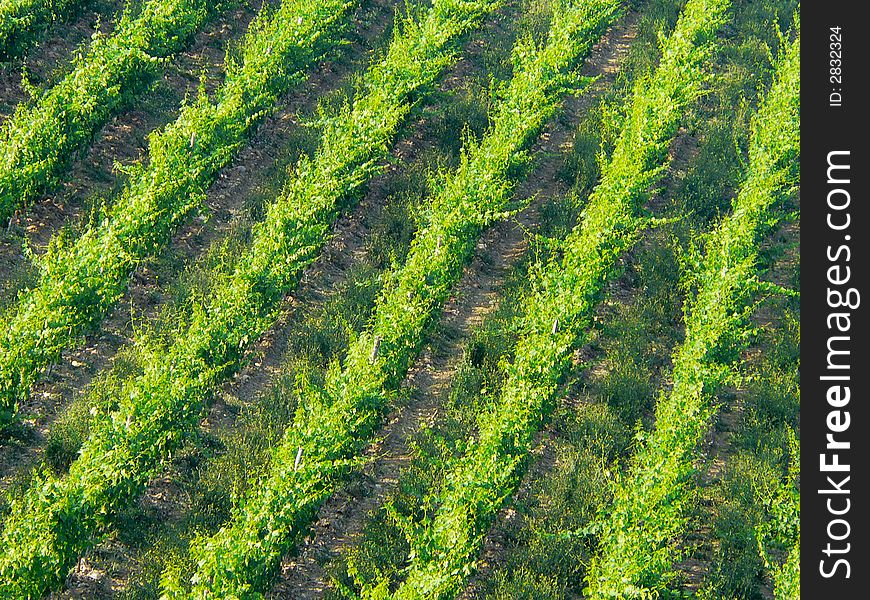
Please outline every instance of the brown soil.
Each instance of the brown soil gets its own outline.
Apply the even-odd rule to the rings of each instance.
[[[532,498],[535,484],[556,468],[556,439],[560,436],[553,425],[547,424],[535,437],[530,465],[510,503],[503,507],[494,525],[484,539],[483,550],[475,572],[459,599],[470,600],[484,597],[486,583],[498,569],[505,567],[513,542],[514,532],[522,528],[525,517],[513,507]],[[670,167],[662,183],[663,190],[671,189],[685,174],[699,150],[697,139],[681,127],[669,149]],[[605,301],[599,306],[595,320],[599,322],[604,320],[620,306],[630,306],[640,292],[624,280],[617,280],[608,285]],[[612,78],[618,70],[620,61],[626,54],[634,34],[638,15],[632,13],[621,27],[611,32],[611,43],[617,44],[608,60],[611,70],[608,76]],[[596,379],[605,375],[608,368],[602,352],[587,345],[575,352],[574,365],[584,364],[588,366],[583,380]],[[647,208],[655,214],[659,213],[668,200],[666,194],[657,194],[650,199]],[[576,392],[564,394],[560,404],[570,410],[583,401]],[[658,373],[657,387],[668,388],[672,383],[667,380],[670,366],[667,360]],[[638,246],[652,243],[648,231]],[[686,572],[702,570],[695,565],[686,565]],[[628,253],[627,261],[633,255],[637,251]]]
[[[25,266],[27,260],[21,253],[22,239],[37,255],[41,254],[51,238],[64,224],[78,224],[95,198],[112,198],[125,179],[115,168],[115,164],[128,164],[144,159],[147,154],[147,134],[164,126],[176,117],[180,103],[185,97],[196,93],[201,73],[205,75],[208,89],[216,87],[223,79],[224,50],[228,42],[240,38],[256,11],[252,7],[245,6],[222,15],[208,23],[193,39],[189,48],[174,57],[152,90],[143,92],[139,101],[109,121],[97,135],[90,147],[77,153],[61,185],[33,205],[15,215],[6,226],[7,233],[0,236],[0,256],[7,259],[0,273],[0,281],[5,281]]]
[[[696,466],[698,473],[699,505],[693,521],[694,529],[687,533],[685,543],[688,556],[675,565],[676,572],[680,574],[685,589],[695,593],[701,588],[712,566],[710,562],[714,557],[719,544],[713,525],[719,516],[716,489],[725,476],[729,459],[734,453],[733,442],[742,421],[746,404],[752,401],[747,388],[741,387],[724,389],[719,395],[721,402],[713,426],[704,440]],[[787,288],[791,287],[791,276],[799,259],[799,222],[789,221],[781,224],[773,234],[762,244],[762,249],[778,245],[785,246],[785,251],[774,263],[763,279]],[[753,326],[765,328],[776,326],[779,315],[773,314],[770,303],[762,303],[752,316]],[[751,371],[761,358],[762,348],[755,346],[746,350],[741,357],[742,368]],[[774,598],[772,581],[767,580],[760,590],[763,597],[770,600]]]
[[[407,163],[419,158],[429,142],[424,134],[427,117],[425,109],[422,118],[394,147],[393,157],[384,174],[377,177],[369,184],[369,192],[353,212],[339,219],[334,233],[321,255],[304,274],[297,293],[286,300],[279,322],[259,341],[250,358],[249,364],[230,382],[221,387],[201,425],[205,431],[215,434],[232,429],[240,406],[252,403],[274,383],[281,370],[294,324],[301,318],[301,314],[316,310],[346,278],[352,265],[361,260],[368,231],[365,217],[386,200],[389,188],[388,180]],[[136,567],[136,550],[119,543],[114,536],[101,544],[80,562],[80,568],[68,578],[67,590],[54,597],[108,597],[125,587]],[[168,472],[150,484],[141,502],[143,510],[161,515],[161,521],[178,522],[189,508],[184,488],[177,483],[179,472]],[[459,73],[469,70],[462,59],[445,78],[441,90],[460,88],[464,77]],[[471,40],[466,55],[480,50],[480,40]],[[323,95],[324,83],[311,85],[312,91]],[[384,27],[386,19],[381,19],[378,29]]]
[[[62,75],[76,48],[90,39],[99,20],[101,33],[109,33],[114,21],[107,17],[118,11],[123,4],[118,0],[101,0],[87,5],[68,21],[57,23],[50,28],[44,39],[23,58],[0,64],[0,127],[20,103],[29,100],[29,95],[22,85],[22,71],[26,71],[30,83],[38,89],[45,89]],[[24,285],[26,258],[21,251],[21,240],[17,237],[18,227],[9,228],[10,222],[0,224],[0,310],[12,301],[16,292]]]
[[[301,599],[319,597],[328,584],[329,578],[320,562],[325,553],[339,554],[352,547],[360,535],[367,516],[380,506],[397,484],[399,474],[411,459],[409,443],[422,424],[433,424],[461,354],[461,350],[469,335],[497,305],[498,293],[512,266],[519,261],[527,246],[523,230],[531,225],[535,212],[530,209],[517,216],[517,222],[503,222],[488,231],[477,245],[478,256],[466,271],[454,295],[444,307],[439,327],[450,332],[450,341],[436,349],[426,348],[411,369],[402,387],[412,390],[413,402],[391,412],[376,437],[377,441],[364,452],[365,468],[350,483],[326,501],[311,532],[302,544],[299,555],[284,560],[279,579],[270,596],[275,598],[292,597]]]

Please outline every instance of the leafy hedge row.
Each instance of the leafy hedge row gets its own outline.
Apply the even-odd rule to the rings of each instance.
[[[694,267],[693,280],[698,290],[685,304],[686,339],[673,355],[673,389],[662,393],[656,407],[656,428],[651,434],[639,436],[640,449],[632,460],[627,475],[616,481],[614,501],[600,518],[600,550],[588,573],[588,595],[592,598],[654,597],[667,585],[674,561],[681,555],[676,541],[686,526],[685,506],[689,496],[694,452],[707,430],[716,409],[710,400],[729,372],[719,356],[722,346],[744,338],[751,296],[759,288],[756,265],[760,233],[777,218],[768,209],[797,182],[799,151],[800,34],[785,49],[775,71],[775,80],[751,125],[748,174],[733,204],[733,212],[707,237],[704,255]]]
[[[756,537],[762,561],[774,583],[774,596],[779,600],[789,600],[800,597],[800,452],[799,441],[793,431],[790,431],[789,441],[790,447],[790,461],[787,476],[770,496],[762,499],[769,517],[756,527]]]
[[[214,102],[203,96],[183,108],[177,120],[150,138],[149,163],[132,167],[129,181],[104,221],[88,229],[71,244],[54,243],[38,263],[41,273],[37,286],[22,293],[3,320],[8,325],[0,335],[0,429],[13,417],[17,402],[24,398],[42,368],[59,358],[61,351],[75,344],[85,332],[96,326],[126,290],[129,278],[140,262],[166,245],[173,231],[189,213],[201,205],[207,189],[246,141],[247,136],[277,102],[280,95],[337,40],[355,0],[284,0],[277,10],[266,8],[252,25],[243,45],[241,62],[228,63],[226,79]]]
[[[523,151],[558,105],[561,94],[584,83],[575,69],[615,16],[620,3],[615,0],[586,0],[567,4],[556,20],[548,45],[538,49],[530,39],[522,39],[515,49],[516,68],[514,77],[503,91],[489,131],[480,143],[468,143],[457,171],[444,182],[425,215],[426,222],[413,242],[407,261],[386,277],[388,282],[377,304],[371,326],[353,342],[341,368],[337,364],[329,373],[323,389],[304,389],[297,414],[273,458],[271,471],[258,483],[228,525],[211,538],[197,541],[190,551],[198,566],[191,595],[185,595],[177,582],[166,588],[180,597],[237,598],[262,588],[283,556],[306,529],[321,502],[332,493],[368,442],[391,398],[422,345],[427,328],[432,324],[472,255],[482,229],[507,210],[513,188],[508,174],[523,160]]]
[[[242,63],[230,65],[226,83],[215,105],[204,98],[184,109],[178,121],[152,139],[151,164],[136,171],[120,203],[100,227],[86,232],[72,248],[50,252],[41,286],[25,295],[0,343],[4,401],[31,379],[35,368],[116,300],[138,259],[167,240],[173,225],[202,200],[205,189],[244,141],[244,136],[277,99],[278,95],[318,56],[322,47],[336,40],[337,30],[352,8],[345,0],[285,0],[278,9],[265,12],[253,23],[242,50]],[[78,555],[88,548],[115,509],[136,497],[158,464],[179,441],[183,428],[198,412],[204,391],[227,367],[214,365],[216,355],[236,358],[244,344],[235,337],[228,347],[225,337],[235,334],[234,315],[219,314],[222,301],[237,307],[236,300],[220,296],[212,313],[197,312],[189,337],[181,338],[169,356],[159,356],[140,378],[127,382],[119,411],[101,419],[64,480],[45,474],[15,503],[0,540],[0,597],[37,597],[47,588],[60,584]],[[282,247],[288,261],[305,246]],[[275,256],[265,258],[270,268],[282,264]],[[264,228],[259,238],[276,236]]]
[[[304,267],[316,257],[343,205],[378,169],[397,130],[411,110],[412,101],[428,90],[454,57],[453,48],[461,35],[476,27],[497,4],[497,0],[436,0],[426,22],[404,21],[386,57],[365,74],[358,98],[327,124],[322,143],[313,160],[303,157],[282,196],[269,206],[265,220],[254,227],[252,245],[239,260],[232,274],[217,278],[211,295],[193,306],[189,325],[167,349],[142,349],[151,355],[142,373],[125,381],[115,410],[94,420],[91,433],[65,479],[43,473],[13,505],[0,541],[0,596],[36,597],[47,587],[59,585],[77,557],[91,547],[116,513],[133,501],[194,426],[215,386],[240,367],[246,349],[274,322],[281,298],[294,287]],[[285,27],[284,32],[312,18],[282,11],[254,30],[268,35]],[[263,57],[259,67],[284,72],[283,66],[265,60],[270,56],[284,57],[264,42],[257,45],[254,55]],[[320,3],[319,24],[341,17],[345,7]]]
[[[562,256],[553,258],[537,272],[518,325],[519,336],[513,363],[506,365],[506,376],[497,408],[479,418],[478,434],[446,477],[435,514],[410,533],[411,555],[406,580],[391,597],[406,599],[453,598],[473,570],[482,539],[503,503],[515,490],[534,435],[552,406],[560,380],[570,365],[571,353],[582,341],[603,288],[621,254],[635,242],[645,222],[637,212],[665,171],[668,147],[685,105],[700,94],[706,77],[704,67],[715,45],[712,41],[728,7],[727,0],[690,0],[663,48],[661,61],[655,73],[638,81],[631,97],[626,120],[610,161],[603,167],[601,180],[592,193],[580,221],[562,245]],[[387,596],[383,589],[369,595],[375,598]]]
[[[29,44],[44,30],[52,23],[69,15],[88,0],[0,0],[0,61],[6,60],[24,51]]]
[[[140,7],[128,8],[110,35],[96,35],[86,53],[77,55],[71,71],[60,81],[32,103],[22,103],[0,129],[0,221],[7,220],[14,210],[25,206],[55,185],[74,152],[88,144],[103,125],[115,114],[134,100],[158,71],[162,59],[176,53],[208,18],[210,3],[205,0],[150,0]]]

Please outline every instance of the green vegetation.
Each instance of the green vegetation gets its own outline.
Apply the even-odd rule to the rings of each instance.
[[[638,81],[612,158],[603,169],[601,181],[593,192],[578,225],[561,246],[563,255],[550,260],[535,273],[536,281],[518,325],[520,333],[513,362],[505,366],[506,378],[496,408],[480,417],[477,437],[450,471],[439,495],[437,512],[410,539],[412,550],[407,578],[392,597],[401,598],[453,598],[472,569],[482,537],[506,497],[514,491],[534,434],[548,411],[573,349],[586,329],[603,286],[623,251],[632,245],[645,221],[635,214],[662,173],[666,151],[685,105],[699,95],[705,78],[704,63],[716,46],[712,39],[724,17],[728,2],[690,0],[664,47],[661,62],[653,75]]]
[[[19,105],[14,115],[4,122],[0,131],[0,222],[7,220],[14,210],[24,207],[55,185],[74,152],[88,144],[111,117],[134,101],[159,71],[162,60],[178,51],[213,13],[206,0],[150,0],[140,7],[128,7],[111,34],[96,36],[85,53],[77,54],[69,74],[33,102]]]
[[[68,16],[75,10],[87,2],[87,0],[0,0],[0,61],[6,60],[20,53],[29,45],[51,24]]]
[[[87,332],[96,326],[126,290],[130,276],[141,261],[164,247],[179,223],[201,205],[208,187],[244,144],[247,137],[292,83],[336,42],[354,3],[346,0],[322,0],[313,3],[300,0],[285,0],[277,10],[266,9],[252,25],[240,52],[241,60],[228,63],[226,79],[214,103],[203,95],[184,108],[176,121],[150,137],[149,162],[130,169],[130,180],[107,215],[73,241],[55,241],[39,260],[40,278],[38,285],[21,293],[17,303],[3,317],[8,326],[0,336],[0,428],[10,422],[18,402],[26,396],[39,371],[59,358],[61,351],[75,344]]]
[[[799,101],[799,0],[419,0],[394,17],[393,3],[347,0],[265,0],[246,36],[233,19],[216,18],[237,0],[142,0],[98,0],[86,15],[119,11],[108,33],[97,33],[0,125],[0,213],[17,211],[0,245],[0,357],[0,598],[37,598],[50,594],[135,600],[322,596],[327,600],[620,598],[789,599],[800,596],[800,382]],[[151,133],[144,161],[124,170],[112,199],[100,199],[98,178],[82,186],[87,216],[71,226],[69,210],[21,212],[65,176],[74,153],[83,151],[112,116],[134,103],[164,70],[168,78],[134,116],[170,124]],[[66,25],[54,25],[47,46],[23,61],[15,58],[83,0],[0,0],[0,45],[6,104],[18,97],[16,68],[47,73]],[[198,80],[186,65],[201,62],[213,73],[175,114],[163,93]],[[196,53],[169,58],[211,20]],[[277,118],[266,118],[309,72],[312,77]],[[104,319],[127,293],[131,317]],[[215,42],[232,38],[224,63]],[[239,156],[261,122],[266,127]]]
[[[340,210],[339,202],[349,198],[378,168],[377,161],[385,156],[390,139],[410,109],[409,98],[430,86],[453,57],[451,48],[461,35],[479,24],[495,2],[438,1],[422,24],[409,19],[384,60],[374,66],[364,79],[361,96],[328,125],[315,159],[302,158],[283,195],[269,206],[265,220],[253,229],[251,246],[237,261],[232,273],[220,280],[204,303],[194,303],[186,330],[167,349],[142,348],[153,353],[144,372],[124,382],[116,409],[93,423],[89,437],[65,479],[46,474],[39,476],[22,498],[14,502],[2,536],[4,549],[0,557],[0,592],[30,597],[61,581],[79,554],[90,546],[118,509],[131,502],[195,423],[206,399],[216,384],[238,369],[246,349],[273,321],[281,297],[294,286],[303,268],[315,258]],[[287,20],[279,11],[275,19],[253,30],[271,32]],[[293,23],[305,23],[305,19],[293,16]],[[259,56],[270,57],[258,44]]]
[[[800,336],[795,312],[799,307],[799,298],[778,296],[766,299],[755,311],[753,344],[744,354],[750,357],[740,368],[743,383],[735,398],[727,396],[721,399],[720,422],[735,421],[730,446],[725,454],[721,479],[709,488],[699,488],[699,505],[711,507],[713,514],[692,514],[688,528],[696,529],[704,523],[711,523],[715,536],[710,559],[711,569],[704,579],[697,595],[703,600],[727,597],[759,599],[763,597],[761,590],[771,580],[777,598],[795,598],[799,595],[787,590],[798,580],[799,548],[795,545],[799,538],[799,491],[795,477],[798,471],[799,453],[795,432],[798,428],[800,403],[799,366]],[[759,315],[772,315],[771,322],[759,323]],[[765,265],[762,257],[759,267]]]
[[[562,92],[583,83],[574,70],[618,11],[619,3],[608,0],[567,6],[557,17],[547,45],[539,48],[527,37],[515,48],[516,72],[499,99],[490,130],[478,144],[469,141],[458,170],[444,182],[428,210],[405,264],[387,277],[388,282],[377,304],[370,328],[353,341],[342,366],[330,369],[322,387],[305,389],[294,421],[272,459],[270,473],[257,484],[229,524],[215,536],[194,545],[191,553],[198,566],[191,593],[192,597],[240,597],[262,588],[282,557],[306,527],[320,502],[334,491],[337,482],[353,467],[421,346],[424,336],[471,256],[481,230],[508,209],[512,186],[508,176],[523,158],[521,153],[557,106]],[[182,595],[182,587],[173,581],[166,588],[168,595]]]
[[[282,359],[281,371],[271,386],[252,401],[244,395],[234,395],[227,406],[240,408],[232,427],[193,438],[174,455],[167,474],[180,486],[179,494],[191,498],[191,508],[167,521],[138,505],[130,508],[125,517],[137,523],[145,532],[124,539],[137,554],[135,563],[143,567],[129,588],[132,599],[159,597],[161,575],[169,566],[187,580],[196,567],[187,549],[195,536],[215,533],[230,517],[233,506],[268,467],[269,461],[297,407],[296,392],[301,377],[310,382],[320,382],[329,363],[344,354],[352,338],[365,329],[371,311],[382,288],[384,272],[390,267],[391,256],[404,257],[413,236],[415,210],[424,197],[426,169],[433,164],[428,158],[404,167],[401,173],[386,175],[384,183],[392,190],[384,205],[365,212],[364,220],[366,233],[362,261],[351,266],[345,278],[328,292],[324,302],[305,302],[289,315],[294,334]]]
[[[33,369],[69,340],[77,328],[83,327],[119,295],[139,256],[165,240],[172,225],[201,201],[206,185],[243,143],[246,134],[303,66],[311,63],[348,13],[349,4],[327,0],[320,3],[286,1],[278,10],[265,13],[253,24],[242,51],[242,63],[231,68],[219,102],[213,105],[205,97],[185,109],[177,122],[152,139],[152,162],[136,172],[119,205],[98,229],[87,231],[71,248],[51,250],[41,287],[22,297],[24,309],[19,311],[2,339],[3,392],[8,394],[32,378]],[[213,338],[208,334],[222,326],[234,334],[233,315],[224,314],[231,322],[200,312],[194,318],[191,337],[181,340],[170,359],[152,362],[151,369],[125,387],[121,420],[107,416],[93,432],[67,478],[39,477],[26,497],[16,504],[3,532],[3,552],[0,556],[0,592],[11,597],[33,597],[60,583],[79,554],[93,543],[93,536],[103,528],[116,507],[134,498],[157,466],[178,441],[187,421],[178,416],[194,417],[200,404],[192,401],[227,369],[225,363],[214,367],[211,358],[221,351],[235,361],[246,344]],[[161,403],[167,393],[178,403]],[[247,295],[240,306],[248,310]],[[251,320],[262,326],[263,316]],[[268,266],[276,269],[281,263],[277,260]],[[183,378],[172,386],[174,375]],[[275,242],[273,231],[264,232]],[[231,299],[219,296],[217,303]],[[28,339],[22,331],[34,332]],[[84,315],[70,309],[81,308]]]
[[[800,470],[800,456],[799,443],[793,433],[789,438],[791,457],[787,479],[781,483],[772,495],[764,499],[763,506],[768,509],[770,518],[757,526],[757,536],[760,553],[765,566],[771,574],[774,584],[775,597],[784,600],[800,597],[800,492],[798,481]],[[779,556],[785,557],[780,563]]]
[[[752,294],[770,287],[759,283],[756,271],[758,239],[763,228],[776,218],[768,213],[774,202],[795,183],[799,149],[799,74],[800,38],[798,29],[797,37],[784,51],[778,66],[775,81],[753,121],[748,173],[730,214],[708,237],[703,256],[693,265],[690,286],[697,289],[685,306],[686,336],[673,358],[673,389],[662,393],[656,407],[656,428],[651,434],[639,434],[640,449],[632,459],[628,474],[615,483],[613,505],[600,518],[600,553],[589,570],[587,594],[594,598],[647,597],[663,589],[672,574],[672,566],[680,551],[673,543],[685,526],[685,508],[694,452],[717,408],[710,403],[712,392],[728,379],[729,371],[724,364],[745,337],[745,326]]]

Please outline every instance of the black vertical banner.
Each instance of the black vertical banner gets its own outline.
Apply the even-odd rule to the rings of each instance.
[[[867,286],[869,225],[867,182],[870,177],[865,113],[870,107],[867,84],[870,35],[859,9],[863,2],[805,2],[802,7],[801,122],[801,442],[801,589],[803,598],[858,599],[870,598],[870,533],[867,526],[867,514],[870,509],[870,416],[868,410],[870,383],[867,314],[870,292]]]

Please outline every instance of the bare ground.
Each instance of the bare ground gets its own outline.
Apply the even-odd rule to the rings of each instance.
[[[147,151],[147,134],[164,126],[176,118],[180,103],[185,96],[195,93],[199,85],[199,74],[205,75],[207,89],[214,89],[223,79],[224,51],[227,43],[239,38],[256,12],[254,8],[245,5],[215,18],[194,36],[189,47],[175,56],[151,89],[143,92],[138,101],[110,120],[95,137],[91,146],[76,153],[61,185],[24,210],[17,212],[5,226],[6,232],[0,236],[0,282],[5,282],[26,265],[28,260],[21,251],[23,243],[29,246],[37,255],[41,254],[51,238],[63,225],[79,223],[95,199],[111,197],[119,189],[125,178],[115,168],[115,164],[128,164],[145,158]],[[17,290],[7,284],[4,293],[13,294]]]
[[[205,431],[215,434],[232,429],[240,406],[252,403],[272,385],[280,373],[294,324],[300,317],[300,313],[313,310],[327,299],[333,289],[345,281],[351,267],[361,259],[368,230],[365,216],[385,201],[389,186],[385,183],[402,165],[418,158],[428,142],[424,135],[426,115],[426,111],[409,133],[397,142],[393,152],[394,157],[385,174],[378,177],[369,185],[369,191],[356,210],[340,219],[330,240],[321,255],[305,273],[297,293],[286,300],[280,321],[258,343],[247,366],[230,382],[222,386],[201,425]],[[113,536],[103,542],[79,562],[79,566],[68,580],[66,590],[54,596],[58,598],[86,597],[107,598],[125,588],[136,567],[136,550],[125,546]],[[189,508],[185,489],[177,482],[178,471],[171,470],[155,480],[147,489],[141,502],[143,510],[161,515],[161,521],[179,521]],[[463,58],[445,77],[442,90],[459,88],[470,70]],[[480,40],[471,40],[468,53],[480,52]],[[312,89],[323,91],[323,85]]]
[[[496,522],[485,539],[477,571],[469,580],[469,584],[459,598],[463,600],[482,598],[485,594],[487,581],[497,569],[505,567],[507,556],[512,547],[511,533],[521,527],[525,517],[513,507],[531,498],[535,484],[556,468],[555,438],[559,436],[553,425],[548,424],[536,436],[533,446],[531,464],[511,502],[502,509]],[[697,139],[681,128],[669,149],[670,168],[662,183],[664,194],[659,194],[650,199],[648,207],[654,214],[658,213],[667,200],[666,194],[686,171],[699,151]],[[633,288],[627,282],[616,280],[609,285],[605,300],[599,308],[596,320],[601,321],[614,312],[617,305],[630,306],[641,291]],[[588,345],[579,349],[574,358],[574,365],[584,364],[588,366],[586,377],[597,378],[604,375],[608,367],[600,350],[594,350]],[[700,564],[686,562],[683,573],[689,580],[696,579],[707,569]],[[659,371],[657,387],[668,387],[672,384],[668,379],[670,366],[668,361]],[[560,401],[561,405],[570,409],[582,401],[577,394],[569,393]],[[628,36],[633,37],[632,27],[637,21],[627,21]],[[641,239],[639,246],[651,243],[649,239]],[[618,70],[618,55],[611,63]],[[630,41],[622,46],[624,56]],[[699,532],[699,536],[709,535],[709,531]],[[730,412],[725,418],[733,418]],[[686,589],[697,589],[690,586]]]
[[[356,56],[350,61],[323,63],[300,91],[292,93],[282,109],[266,119],[247,147],[209,190],[208,205],[209,219],[198,218],[184,227],[173,239],[173,249],[189,244],[205,247],[213,239],[224,235],[236,219],[243,218],[245,200],[258,191],[264,178],[271,176],[280,155],[288,150],[293,134],[299,127],[298,114],[311,113],[319,99],[342,84],[348,74],[363,62],[372,46],[391,22],[393,6],[388,0],[376,0],[367,4],[357,16],[358,39],[344,54]],[[322,303],[332,289],[344,279],[351,265],[359,260],[366,234],[365,216],[373,204],[385,198],[366,198],[352,214],[342,217],[321,256],[303,275],[299,294],[287,299],[279,322],[258,343],[250,358],[250,362],[233,380],[222,387],[202,424],[204,430],[211,433],[232,427],[240,405],[249,403],[269,385],[279,373],[292,329],[287,327],[302,309]],[[68,578],[66,589],[51,596],[55,598],[108,598],[123,590],[136,568],[135,551],[112,536],[104,541],[79,562],[78,568]],[[170,471],[151,483],[140,502],[145,511],[155,511],[165,519],[180,519],[185,509],[185,491]],[[398,160],[405,160],[411,149],[402,144],[395,153]],[[194,259],[197,252],[182,248],[182,254],[187,262]],[[136,293],[139,282],[134,282],[131,293]]]
[[[444,308],[439,327],[451,332],[450,342],[436,350],[426,348],[411,369],[403,386],[412,390],[413,402],[391,412],[376,437],[377,441],[364,452],[365,468],[350,483],[326,501],[310,534],[303,543],[299,555],[284,560],[279,579],[270,596],[276,598],[289,597],[302,599],[319,597],[328,584],[329,578],[321,563],[323,555],[341,553],[354,545],[360,535],[367,516],[380,505],[397,484],[400,471],[408,465],[411,455],[408,443],[423,423],[433,425],[440,404],[448,391],[452,374],[461,355],[460,350],[471,332],[497,304],[499,290],[513,265],[521,258],[527,245],[523,230],[531,225],[533,211],[527,210],[517,218],[518,222],[507,222],[490,229],[477,246],[478,256],[466,271],[454,295]]]
[[[393,157],[383,174],[376,177],[368,186],[368,193],[353,212],[340,218],[330,239],[321,255],[304,274],[296,293],[286,300],[280,320],[258,343],[249,363],[232,381],[222,386],[201,425],[204,430],[214,434],[230,430],[237,416],[239,406],[252,403],[273,385],[282,370],[294,324],[298,322],[302,313],[310,314],[326,301],[333,290],[346,281],[352,266],[360,262],[365,252],[365,242],[369,231],[365,218],[386,201],[390,187],[389,180],[409,163],[419,160],[430,142],[425,133],[428,109],[424,109],[421,118],[394,146]],[[143,503],[146,507],[159,506],[168,519],[180,519],[186,509],[181,488],[175,484],[171,474],[154,482],[146,492]],[[471,70],[465,57],[450,69],[439,88],[444,91],[462,88]],[[480,39],[472,39],[468,44],[465,56],[481,52],[482,45]],[[83,571],[89,579],[104,582],[106,578],[93,569]],[[122,587],[124,577],[116,577],[111,587],[115,589]],[[119,555],[128,552],[109,541]],[[502,26],[497,22],[490,25],[497,28]]]

